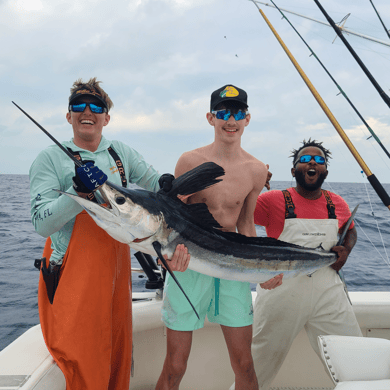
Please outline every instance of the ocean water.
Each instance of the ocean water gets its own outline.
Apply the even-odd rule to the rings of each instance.
[[[34,231],[30,218],[29,189],[29,180],[27,175],[0,175],[0,336],[0,351],[32,326],[39,322],[37,299],[37,291],[39,272],[33,267],[34,259],[40,258],[45,240]],[[358,241],[344,268],[344,273],[349,291],[390,291],[390,267],[387,255],[390,255],[390,212],[381,202],[369,184],[355,183],[325,183],[324,188],[332,191],[344,197],[352,210],[359,202],[360,206],[355,219],[358,225]],[[144,287],[145,279],[134,272],[133,277],[133,291],[147,291]],[[280,182],[272,181],[272,189],[284,189],[295,184],[291,182]],[[132,267],[140,268],[133,255]],[[390,183],[383,186],[390,194]],[[263,229],[258,227],[258,235],[264,235]]]

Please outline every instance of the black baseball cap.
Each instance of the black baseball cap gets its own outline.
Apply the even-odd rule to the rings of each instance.
[[[211,95],[210,108],[210,112],[213,111],[216,106],[220,103],[227,101],[236,101],[245,104],[248,108],[247,99],[247,93],[243,90],[239,88],[232,85],[226,85],[214,91]]]
[[[100,93],[92,89],[87,89],[86,87],[82,87],[73,92],[69,98],[69,105],[70,105],[78,99],[83,96],[88,96],[86,95],[92,96],[101,102],[106,109],[108,110],[108,106],[105,100]]]

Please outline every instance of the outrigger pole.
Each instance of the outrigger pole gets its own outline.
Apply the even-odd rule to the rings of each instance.
[[[390,40],[390,34],[381,18],[372,1],[373,0],[369,0],[377,15],[386,33]]]
[[[332,19],[321,5],[318,0],[314,0],[314,1],[336,33],[345,45],[357,62],[363,71],[369,79],[380,95],[384,101],[390,109],[390,98],[383,90],[372,75],[351,46],[346,39],[339,28],[336,25]]]
[[[376,177],[370,170],[336,119],[323,100],[315,88],[291,53],[267,18],[264,13],[259,7],[254,0],[251,0],[258,9],[263,18],[271,30],[293,64],[315,98],[325,113],[356,160],[366,175],[370,183],[386,207],[390,208],[390,197]]]
[[[286,20],[308,48],[313,56],[314,56],[325,71],[348,102],[367,128],[368,130],[381,147],[387,156],[390,158],[390,154],[386,148],[381,142],[375,133],[368,124],[354,105],[330,73],[314,52],[308,44],[296,29],[290,21],[281,10],[274,2],[273,0],[270,0],[274,6],[281,14],[285,20]]]
[[[348,14],[339,24],[338,28],[342,31],[348,34],[360,37],[361,38],[383,45],[390,47],[390,43],[376,38],[359,33],[349,29],[349,28],[344,27],[344,24],[346,19],[350,14]],[[326,26],[331,28],[330,24],[324,22],[292,11],[285,9],[281,8],[279,8],[285,12],[307,19]],[[272,8],[276,8],[276,7],[268,3],[263,2],[255,0],[255,2]],[[340,25],[343,21],[344,21],[343,25]]]

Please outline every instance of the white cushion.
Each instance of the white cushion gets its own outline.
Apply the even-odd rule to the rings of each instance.
[[[385,339],[358,337],[328,335],[330,336],[319,336],[318,340],[322,358],[335,384],[339,382],[354,381],[374,381],[390,379],[390,341]],[[386,389],[390,390],[390,385]]]
[[[390,388],[390,380],[379,380],[375,381],[349,381],[343,382],[337,385],[334,390],[389,390]]]

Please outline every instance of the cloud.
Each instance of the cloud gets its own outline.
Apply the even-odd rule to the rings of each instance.
[[[10,3],[10,7],[15,10],[16,13],[20,14],[24,14],[30,12],[38,11],[42,11],[44,7],[41,0],[15,0],[11,2]]]
[[[151,111],[136,109],[137,105],[130,100],[121,105],[119,109],[112,113],[111,119],[106,131],[109,134],[124,132],[131,132],[137,133],[141,131],[153,133],[158,132],[175,132],[179,130],[181,133],[197,131],[202,131],[209,126],[206,122],[205,115],[207,111],[208,98],[205,97],[201,98],[197,98],[187,103],[182,100],[168,100],[165,105],[165,109],[157,108]]]
[[[52,8],[49,3],[45,4],[44,1],[38,0],[10,0],[5,3],[1,10],[2,15],[0,19],[13,29],[17,26],[23,29],[38,28],[40,22],[52,12]]]
[[[302,128],[301,132],[305,133],[307,132],[311,132],[316,131],[314,132],[321,131],[322,131],[330,126],[329,123],[316,123],[314,124],[306,125]]]
[[[366,121],[372,130],[380,140],[382,143],[386,143],[390,142],[390,123],[381,122],[383,120],[372,117],[367,117]],[[366,140],[371,134],[365,125],[361,123],[361,125],[354,126],[346,130],[347,134],[352,138],[358,141]]]
[[[230,0],[117,0],[113,3],[101,0],[0,0],[0,33],[3,37],[0,64],[0,114],[2,118],[0,133],[3,149],[0,161],[14,161],[12,172],[26,173],[29,165],[25,157],[32,158],[51,141],[10,103],[13,99],[59,140],[70,139],[71,129],[65,118],[70,87],[77,78],[97,77],[114,102],[110,123],[104,131],[108,138],[122,140],[153,157],[155,166],[173,167],[182,152],[212,141],[214,132],[205,119],[211,92],[223,85],[231,83],[247,90],[252,120],[242,139],[242,146],[260,160],[269,162],[280,179],[289,172],[290,162],[287,157],[291,149],[310,137],[323,141],[336,155],[349,153],[268,28],[255,6],[248,1]],[[330,28],[291,15],[292,22],[313,47],[318,55],[365,117],[370,118],[370,124],[385,145],[389,145],[387,109],[339,40],[332,44],[335,35]],[[334,86],[309,52],[276,10],[263,8],[267,16],[344,128],[359,149],[368,150],[366,138],[370,135],[357,120],[351,119],[351,112]],[[347,4],[334,0],[328,0],[327,8],[332,17],[339,20],[353,8],[353,14],[348,20],[349,28],[360,27],[362,17],[371,25],[378,25],[378,20],[369,5]],[[372,50],[359,53],[386,90],[389,63],[376,55],[377,45]],[[278,6],[319,19],[324,19],[317,7],[306,0],[281,0]],[[343,169],[337,169],[336,159],[332,160],[332,173],[344,180]],[[380,13],[389,10],[388,0],[377,0]]]

